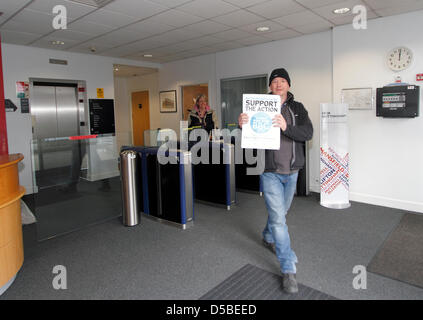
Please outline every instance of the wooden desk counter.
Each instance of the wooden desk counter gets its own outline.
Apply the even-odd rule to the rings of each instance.
[[[15,154],[11,155],[4,155],[0,156],[0,294],[10,285],[23,263],[23,244],[22,233],[21,212],[20,199],[25,193],[25,188],[19,186],[18,164],[23,158],[23,154]]]

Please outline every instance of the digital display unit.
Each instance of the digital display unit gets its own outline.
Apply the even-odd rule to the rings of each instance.
[[[388,86],[377,89],[377,96],[376,115],[380,117],[393,118],[413,118],[419,116],[419,110],[420,88],[419,86],[411,85],[406,85],[404,86]]]

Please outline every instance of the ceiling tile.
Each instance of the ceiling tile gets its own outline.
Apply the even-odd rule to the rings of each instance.
[[[194,1],[192,0],[149,0],[150,2],[157,3],[157,4],[165,6],[169,8],[174,8],[189,2]]]
[[[119,1],[114,1],[107,5],[102,8],[109,11],[110,11],[119,13],[134,17],[136,17],[138,20],[146,18],[164,11],[169,8],[149,1],[139,0],[117,0]]]
[[[222,0],[225,2],[229,3],[238,7],[243,8],[249,7],[254,5],[268,1],[271,1],[269,0]]]
[[[423,1],[417,0],[400,0],[402,1],[394,0],[366,0],[366,3],[373,9],[382,9],[392,7],[409,6],[413,6],[422,2]]]
[[[92,40],[93,43],[104,44],[108,45],[117,46],[131,42],[133,42],[140,39],[140,36],[138,32],[131,31],[127,30],[119,29],[120,30],[113,31],[109,33],[102,36],[96,38]]]
[[[257,36],[253,35],[249,37],[243,39],[239,39],[236,41],[246,46],[249,46],[264,43],[271,41],[272,41],[271,39],[263,37],[264,36]]]
[[[303,34],[308,34],[317,32],[321,32],[326,30],[330,30],[333,25],[329,22],[325,21],[321,21],[323,22],[318,22],[304,25],[293,27],[293,29]]]
[[[113,28],[118,28],[135,22],[140,19],[134,17],[109,11],[102,9],[100,9],[95,11],[80,19],[80,21],[85,22],[90,22],[98,24],[106,25]]]
[[[212,20],[232,27],[239,27],[245,25],[251,24],[263,20],[263,18],[259,16],[249,12],[245,10],[239,10],[231,13],[213,18]]]
[[[68,22],[72,20],[76,19],[92,11],[96,10],[96,8],[91,6],[86,5],[72,2],[63,0],[35,0],[26,8],[34,10],[49,14],[53,14],[52,10],[55,6],[60,5],[65,6],[67,15],[68,19]]]
[[[419,2],[421,3],[405,6],[401,6],[403,5],[390,7],[385,8],[377,9],[374,11],[380,16],[388,16],[406,13],[409,12],[423,9],[423,1]]]
[[[146,20],[151,21],[157,23],[164,24],[176,27],[183,27],[183,26],[199,22],[204,20],[203,18],[190,14],[180,11],[172,9],[154,16]]]
[[[214,37],[229,41],[230,40],[235,40],[249,37],[251,34],[245,31],[237,29],[233,28],[235,29],[232,29],[214,34],[213,35]]]
[[[141,40],[128,44],[128,45],[141,51],[141,50],[145,50],[160,47],[167,44],[163,41],[159,41],[155,39],[149,38]]]
[[[238,28],[240,29],[259,36],[263,35],[263,34],[272,32],[279,31],[286,29],[286,27],[274,21],[270,20],[265,20],[260,22],[240,27]],[[256,30],[259,27],[263,27],[261,26],[265,26],[270,28],[270,30],[266,32],[260,32]]]
[[[310,11],[306,11],[300,12],[274,19],[277,22],[287,27],[292,27],[309,24],[323,22],[328,22],[328,21]]]
[[[342,2],[342,0],[295,0],[299,3],[304,6],[308,8],[316,8],[334,4]]]
[[[220,0],[196,0],[192,1],[177,8],[179,10],[198,16],[209,19],[221,15],[226,14],[239,9],[239,8],[227,3]]]
[[[266,18],[271,19],[277,18],[284,15],[287,15],[305,10],[304,7],[292,0],[270,0],[272,1],[265,2],[248,8],[247,10],[251,12],[262,16]]]
[[[190,40],[189,40],[183,43],[188,43],[194,45],[198,47],[209,46],[211,46],[215,44],[225,42],[226,40],[212,36],[208,35],[209,36],[204,36]]]
[[[52,15],[29,9],[25,9],[21,11],[9,21],[2,25],[2,28],[13,31],[17,31],[30,33],[45,34],[54,31],[52,24],[53,19]]]
[[[107,26],[106,25],[98,24],[86,21],[76,20],[78,21],[73,22],[68,25],[68,29],[74,31],[82,32],[94,35],[99,35],[110,32],[115,28]]]
[[[1,6],[0,11],[4,13],[0,16],[0,24],[4,22],[10,17],[17,12],[31,1],[32,0],[2,0],[1,2]]]
[[[268,38],[272,40],[279,40],[291,38],[302,35],[298,32],[294,30],[287,29],[285,30],[279,31],[263,34],[263,37]]]
[[[58,40],[63,40],[63,41],[67,40],[84,41],[85,41],[94,37],[92,34],[89,34],[71,30],[69,29],[65,29],[67,30],[59,30],[55,31],[48,36],[54,37]]]
[[[40,38],[40,34],[34,34],[30,33],[13,31],[5,30],[2,29],[0,32],[1,34],[1,38],[2,42],[7,43],[23,45],[29,44],[39,38]]]
[[[126,30],[134,32],[137,32],[139,36],[138,38],[140,39],[164,33],[174,29],[174,27],[161,23],[162,24],[155,22],[149,21],[149,19],[143,21],[133,24],[132,24],[120,30]]]
[[[191,24],[193,25],[186,26],[178,30],[184,31],[182,32],[186,31],[196,33],[198,33],[200,37],[200,35],[206,35],[223,31],[231,29],[231,27],[214,22],[209,20],[206,20],[199,23]]]
[[[151,39],[168,44],[173,44],[182,41],[190,40],[191,39],[200,36],[196,33],[194,33],[186,31],[182,31],[178,29],[176,29],[166,33],[156,36],[149,38]]]

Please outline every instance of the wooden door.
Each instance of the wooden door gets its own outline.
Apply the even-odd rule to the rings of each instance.
[[[133,144],[136,146],[144,146],[144,131],[150,129],[149,108],[149,91],[141,91],[139,92],[132,92],[132,112]]]

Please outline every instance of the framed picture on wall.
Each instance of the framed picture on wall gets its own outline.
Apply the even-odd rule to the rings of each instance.
[[[161,91],[159,95],[160,97],[160,112],[163,113],[173,113],[177,112],[177,111],[176,90],[172,90],[168,91]]]

